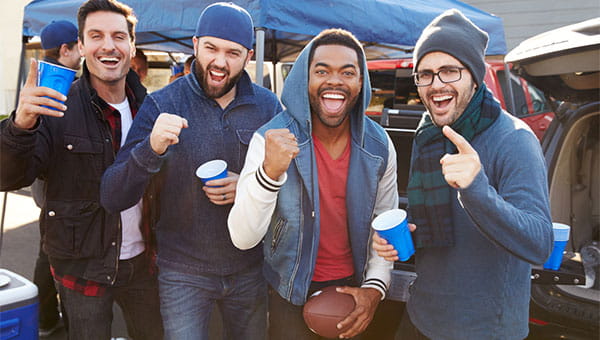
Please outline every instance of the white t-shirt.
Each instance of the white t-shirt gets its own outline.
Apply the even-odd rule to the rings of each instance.
[[[138,255],[144,251],[144,244],[142,235],[139,227],[141,222],[142,212],[142,199],[135,205],[121,212],[122,230],[122,241],[120,255],[119,259],[124,260],[132,258]],[[132,116],[130,107],[127,97],[123,102],[116,104],[110,103],[108,104],[119,111],[121,115],[121,139],[120,146],[122,147],[126,140],[128,132],[132,124],[133,117]]]

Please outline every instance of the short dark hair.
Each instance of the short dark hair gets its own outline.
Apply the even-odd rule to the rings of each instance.
[[[135,26],[137,23],[137,19],[132,8],[116,0],[89,0],[80,6],[78,13],[78,32],[79,38],[83,44],[84,36],[84,26],[88,15],[95,12],[102,11],[114,12],[123,15],[126,19],[130,38],[133,42],[135,39]]]
[[[362,76],[365,72],[364,67],[364,51],[361,44],[355,36],[350,32],[346,30],[338,28],[333,28],[324,30],[321,32],[314,38],[309,55],[308,63],[311,64],[316,48],[323,45],[338,45],[347,47],[352,49],[356,52],[361,73]]]
[[[60,56],[60,50],[62,46],[61,44],[61,46],[53,48],[43,50],[45,58],[46,57],[52,58],[57,60]],[[74,42],[65,43],[70,51],[73,49],[77,43],[76,41],[72,41]]]
[[[147,58],[146,54],[140,49],[138,49],[140,48],[136,49],[136,53],[134,58],[138,58],[145,62],[147,64],[148,61]]]

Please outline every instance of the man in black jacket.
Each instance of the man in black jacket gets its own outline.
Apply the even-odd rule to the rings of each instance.
[[[135,53],[134,38],[135,16],[130,8],[114,0],[89,0],[80,7],[78,15],[79,33],[78,49],[85,58],[82,78],[74,82],[67,97],[49,88],[36,86],[36,62],[32,59],[28,79],[21,93],[16,111],[0,124],[0,190],[14,190],[31,184],[36,177],[43,176],[47,182],[45,193],[46,199],[41,211],[40,224],[44,232],[43,247],[49,258],[62,302],[69,316],[68,325],[70,339],[110,339],[113,300],[117,302],[123,311],[129,334],[134,339],[161,339],[163,331],[160,315],[156,276],[153,267],[153,251],[149,224],[142,220],[142,202],[118,214],[107,213],[99,204],[99,187],[102,173],[114,160],[115,154],[124,142],[132,120],[147,92],[129,66]],[[144,198],[146,204],[152,200]]]

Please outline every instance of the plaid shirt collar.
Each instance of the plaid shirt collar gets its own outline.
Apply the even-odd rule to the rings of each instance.
[[[110,127],[114,152],[117,153],[120,148],[122,136],[121,121],[121,113],[116,109],[98,96],[96,96],[96,102],[102,111],[102,114],[105,120],[108,121]],[[136,98],[134,93],[128,85],[126,85],[126,94],[129,104],[133,120],[137,112],[138,108]]]

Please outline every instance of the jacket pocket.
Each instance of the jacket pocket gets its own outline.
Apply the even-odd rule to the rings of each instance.
[[[104,211],[98,203],[94,201],[48,201],[46,207],[44,219],[45,218],[44,249],[49,256],[61,259],[78,259],[101,256],[103,248]]]
[[[272,229],[273,230],[272,234],[272,238],[270,243],[271,253],[275,253],[277,249],[279,242],[281,239],[286,226],[287,226],[287,220],[284,219],[280,217],[278,217]]]
[[[64,149],[66,150],[64,154],[64,163],[60,168],[67,169],[80,169],[74,173],[78,180],[99,182],[103,173],[104,165],[103,143],[100,141],[95,141],[84,137],[69,135],[64,135]]]

